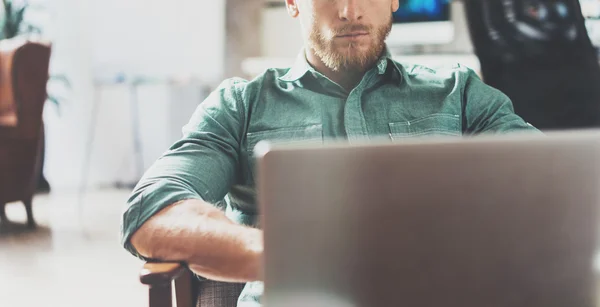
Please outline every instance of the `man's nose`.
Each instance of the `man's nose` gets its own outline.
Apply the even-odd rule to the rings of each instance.
[[[361,20],[363,16],[364,10],[363,8],[365,0],[339,0],[338,2],[340,6],[339,11],[339,16],[340,20],[344,21],[355,22]]]

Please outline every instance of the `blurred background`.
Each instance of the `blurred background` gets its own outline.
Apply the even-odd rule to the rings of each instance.
[[[45,174],[52,187],[77,189],[82,182],[82,167],[90,167],[86,183],[91,187],[110,187],[135,183],[141,172],[159,156],[180,134],[180,129],[200,101],[225,78],[236,76],[251,78],[269,67],[290,66],[303,44],[298,22],[287,15],[282,1],[234,1],[216,0],[208,1],[178,0],[169,2],[154,0],[100,1],[31,0],[28,2],[47,7],[45,11],[39,12],[43,33],[53,42],[50,75],[65,75],[71,84],[70,90],[59,82],[49,82],[51,94],[55,84],[57,94],[63,98],[56,104],[48,104],[44,113],[47,135]],[[451,2],[452,9],[447,17],[442,13],[420,14],[427,17],[410,24],[395,24],[390,47],[398,59],[432,65],[460,62],[476,70],[480,65],[470,40],[463,2]],[[600,41],[600,32],[597,25],[600,14],[600,1],[582,0],[592,41]],[[90,136],[94,139],[91,152],[86,152]],[[136,152],[134,140],[139,137],[140,152]],[[421,36],[408,26],[421,30]],[[438,21],[448,18],[451,24]],[[134,98],[138,107],[132,108]],[[403,25],[412,31],[403,31]],[[132,127],[136,122],[140,128]]]
[[[137,280],[141,262],[122,250],[118,241],[120,214],[129,192],[143,173],[181,134],[181,129],[197,106],[225,77],[253,78],[269,67],[289,67],[303,45],[298,22],[287,15],[283,1],[249,0],[102,0],[4,0],[0,12],[3,40],[41,39],[52,44],[48,72],[47,94],[40,123],[44,130],[34,138],[42,143],[29,169],[36,165],[35,194],[32,204],[37,227],[29,227],[23,202],[7,198],[6,219],[0,222],[0,306],[102,306],[113,305],[148,306],[146,288]],[[397,60],[433,66],[460,63],[473,69],[487,82],[503,90],[502,78],[491,76],[517,72],[498,72],[497,65],[485,63],[497,60],[485,50],[494,44],[483,39],[478,44],[478,21],[468,15],[485,15],[486,7],[467,8],[469,1],[428,0],[405,0],[400,10],[394,16],[394,26],[387,45]],[[561,8],[556,1],[517,1],[527,18],[543,21],[552,19],[549,9],[580,17],[585,29],[577,38],[584,45],[573,48],[593,51],[592,75],[585,84],[596,88],[598,65],[596,46],[600,45],[600,0],[565,1],[578,5]],[[526,119],[545,128],[594,127],[598,119],[579,119],[574,112],[569,123],[537,119],[534,115]],[[2,147],[11,146],[12,142],[2,138],[2,129],[18,129],[18,123],[8,116],[3,128],[0,116],[0,172],[14,170],[10,154],[2,156]],[[520,104],[520,93],[508,89],[518,111],[528,115],[529,107]],[[523,64],[513,58],[498,56],[504,67]],[[0,66],[16,61],[15,67],[36,61],[18,64],[17,58],[0,58]],[[550,119],[539,104],[532,103],[534,111]],[[5,177],[5,186],[17,189],[12,177]],[[589,105],[597,106],[596,93],[584,92],[593,100]],[[574,97],[582,90],[573,90],[563,95]],[[5,105],[12,101],[19,104],[17,92]],[[563,114],[563,109],[548,107],[550,111]],[[12,50],[10,46],[0,45],[0,50]],[[540,66],[532,66],[531,70],[540,71]],[[0,80],[0,98],[4,88]],[[573,6],[582,12],[572,12]]]

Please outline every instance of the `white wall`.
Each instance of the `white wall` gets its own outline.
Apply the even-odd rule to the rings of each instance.
[[[222,71],[224,48],[224,1],[218,0],[108,0],[98,1],[88,0],[92,11],[91,30],[94,67],[104,69],[108,67],[155,75],[194,74],[205,80],[213,81],[219,78]]]
[[[80,185],[86,143],[89,139],[89,124],[92,119],[92,103],[96,93],[102,98],[97,110],[98,120],[95,130],[89,182],[91,186],[105,185],[135,179],[130,110],[128,89],[124,86],[106,87],[102,90],[95,91],[94,81],[98,76],[107,77],[117,72],[154,77],[193,76],[202,83],[212,85],[219,82],[223,75],[224,34],[224,0],[173,0],[169,1],[149,0],[45,0],[52,14],[46,31],[54,41],[51,73],[65,73],[69,78],[73,87],[62,106],[60,116],[52,105],[47,105],[45,116],[47,131],[47,150],[45,173],[53,188],[72,188]],[[140,94],[141,114],[143,118],[172,107],[170,97],[174,97],[170,88],[164,84],[152,87],[153,94]],[[146,148],[163,147],[164,138],[146,138]]]
[[[290,57],[295,58],[303,46],[303,39],[302,32],[299,20],[290,16],[285,7],[277,7],[275,8],[265,8],[262,12],[262,29],[261,33],[262,47],[262,57],[277,57],[275,58]]]

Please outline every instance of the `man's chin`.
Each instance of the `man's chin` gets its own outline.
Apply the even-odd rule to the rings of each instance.
[[[379,57],[381,52],[369,44],[348,44],[344,45],[338,45],[326,51],[315,49],[316,52],[326,66],[335,71],[365,71],[374,65]]]
[[[374,53],[367,50],[348,49],[339,53],[340,58],[344,59],[345,65],[347,69],[362,70],[366,70],[376,62],[378,57]]]
[[[340,54],[347,56],[359,56],[367,54],[372,47],[369,45],[364,44],[360,44],[354,43],[356,44],[351,44],[343,46],[336,48],[336,51]]]

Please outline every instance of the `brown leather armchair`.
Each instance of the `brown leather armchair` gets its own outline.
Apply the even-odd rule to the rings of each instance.
[[[6,220],[5,207],[7,202],[22,201],[26,208],[29,227],[34,227],[35,223],[32,212],[32,201],[38,176],[43,137],[42,110],[47,97],[46,89],[51,49],[49,44],[36,40],[24,38],[14,38],[0,41],[0,220]]]
[[[158,263],[148,262],[144,266],[140,274],[140,281],[149,286],[149,307],[172,307],[172,285],[175,289],[176,303],[176,307],[235,307],[237,304],[237,300],[243,288],[244,284],[234,283],[226,283],[211,281],[199,281],[187,268],[184,264],[174,262]]]

